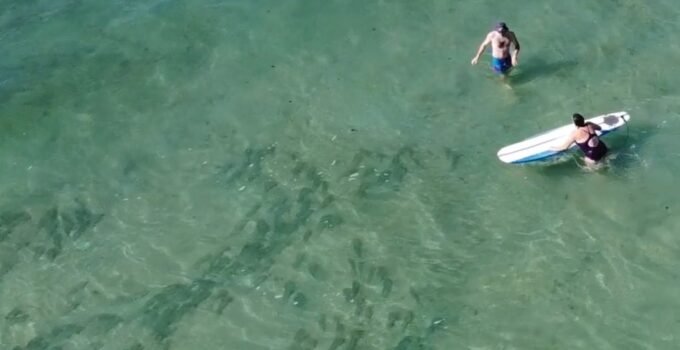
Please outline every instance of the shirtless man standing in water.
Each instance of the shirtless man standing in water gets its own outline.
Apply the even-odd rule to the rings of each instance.
[[[504,77],[508,75],[512,68],[518,64],[518,56],[520,48],[520,45],[514,32],[510,31],[505,22],[499,22],[495,28],[495,30],[488,33],[485,39],[480,46],[475,56],[471,62],[474,66],[478,61],[485,48],[490,44],[492,45],[492,66],[495,72],[500,74]],[[514,45],[514,51],[510,54],[510,44]]]

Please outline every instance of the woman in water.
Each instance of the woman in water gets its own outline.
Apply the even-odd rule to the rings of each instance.
[[[602,130],[599,125],[589,122],[586,123],[583,116],[576,112],[572,117],[574,123],[577,128],[571,134],[560,147],[552,148],[556,151],[561,151],[566,149],[573,143],[577,144],[584,154],[586,163],[590,165],[594,165],[604,158],[608,150],[607,146],[600,140],[596,133],[597,130]]]

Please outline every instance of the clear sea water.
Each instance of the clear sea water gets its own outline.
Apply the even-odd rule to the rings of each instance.
[[[676,182],[680,166],[680,75],[679,8],[674,0],[569,1],[313,0],[112,0],[0,0],[0,349],[119,349],[368,350],[679,349],[680,341],[680,198]],[[606,170],[585,172],[574,157],[556,165],[508,166],[496,158],[498,148],[568,122],[575,111],[588,116],[624,110],[631,114],[630,126],[604,139],[614,152]],[[491,73],[488,52],[475,67],[469,63],[486,32],[499,20],[505,20],[521,41],[520,64],[505,85]]]

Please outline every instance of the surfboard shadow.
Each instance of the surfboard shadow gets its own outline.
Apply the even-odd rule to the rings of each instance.
[[[604,139],[610,147],[612,151],[612,156],[609,162],[610,166],[619,170],[634,168],[641,164],[641,160],[639,156],[640,151],[645,147],[646,143],[650,140],[659,132],[659,128],[653,124],[645,123],[641,124],[628,125],[629,130],[623,130],[619,135],[610,135],[610,139]]]
[[[524,66],[520,64],[516,73],[509,76],[509,82],[512,84],[516,84],[521,85],[532,81],[540,76],[549,75],[556,75],[563,74],[574,68],[578,64],[576,60],[563,60],[551,62],[545,61],[540,59],[536,60],[532,60]]]
[[[583,173],[578,162],[582,162],[579,158],[580,155],[575,151],[569,151],[561,156],[557,159],[550,159],[532,166],[536,168],[537,172],[542,175],[550,177],[561,176],[566,176],[570,177]]]

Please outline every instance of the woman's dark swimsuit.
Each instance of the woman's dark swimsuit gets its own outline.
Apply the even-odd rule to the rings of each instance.
[[[575,142],[583,152],[585,156],[594,161],[598,161],[602,159],[606,154],[608,150],[606,145],[598,138],[598,143],[596,147],[591,147],[588,143],[593,137],[597,137],[597,135],[588,131],[589,135],[588,139],[584,143]]]

